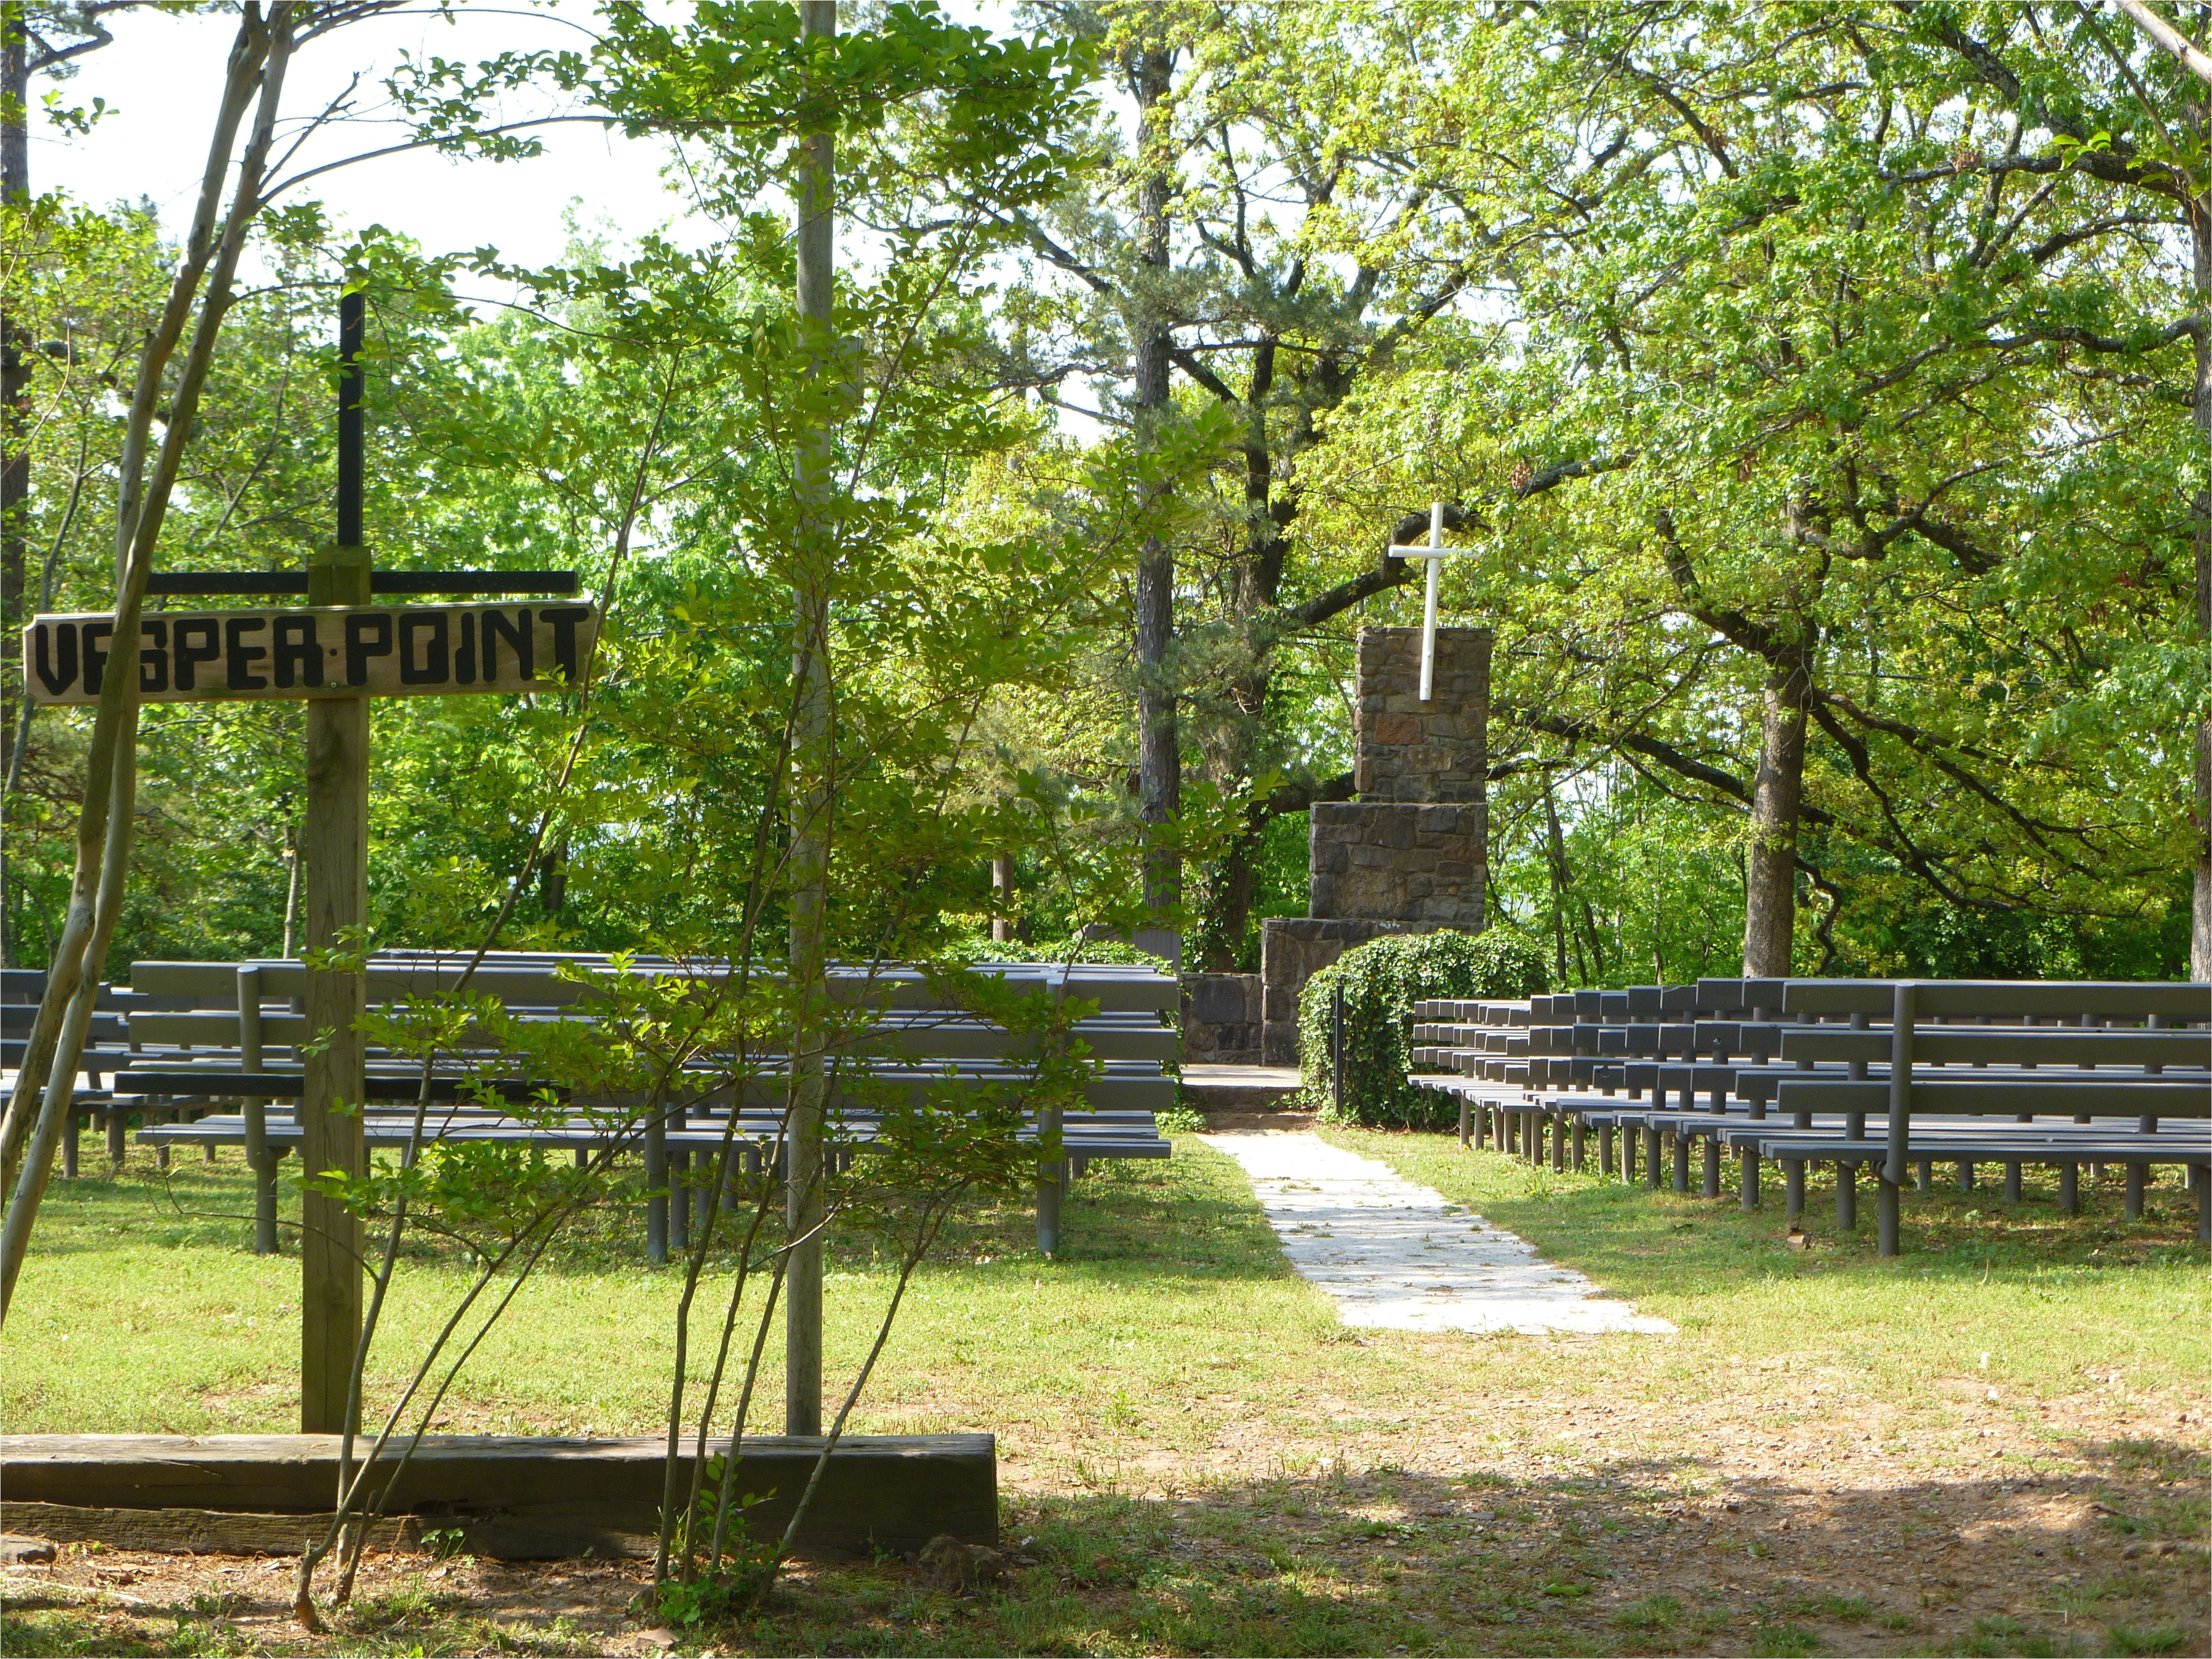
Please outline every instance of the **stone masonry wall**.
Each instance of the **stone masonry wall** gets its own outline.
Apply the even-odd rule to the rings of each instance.
[[[1419,628],[1366,628],[1358,634],[1355,689],[1357,716],[1354,786],[1361,802],[1480,803],[1486,799],[1486,738],[1492,631],[1484,629],[1438,629],[1430,702],[1419,700],[1421,631]]]
[[[1232,1065],[1262,1064],[1263,979],[1257,974],[1186,974],[1181,976],[1182,1054],[1186,1062]]]
[[[1310,833],[1310,913],[1313,917],[1421,923],[1478,929],[1484,924],[1486,803],[1461,805],[1317,803],[1312,807]]]
[[[1316,973],[1335,962],[1346,951],[1385,934],[1426,930],[1402,924],[1341,919],[1279,918],[1262,921],[1262,1063],[1274,1067],[1298,1064],[1297,1030],[1299,995],[1306,981]]]
[[[1419,698],[1420,629],[1370,628],[1360,632],[1357,656],[1355,802],[1316,805],[1310,826],[1310,917],[1267,921],[1262,927],[1262,1051],[1266,1065],[1296,1065],[1297,1000],[1308,978],[1354,946],[1384,934],[1482,929],[1486,886],[1486,735],[1491,631],[1476,629],[1439,629],[1430,701]]]

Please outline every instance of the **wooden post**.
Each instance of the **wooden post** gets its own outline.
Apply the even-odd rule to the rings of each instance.
[[[313,699],[307,707],[306,811],[301,848],[305,908],[303,941],[307,950],[335,950],[366,922],[369,706],[367,696]],[[365,1229],[343,1205],[307,1189],[302,1199],[301,1426],[303,1432],[343,1433],[348,1385],[361,1330]],[[307,1027],[324,1045],[305,1059],[301,1112],[302,1181],[334,1170],[358,1176],[367,1170],[362,1119],[364,977],[361,972],[309,971],[305,999]],[[356,291],[341,298],[340,350],[348,366],[340,384],[337,545],[319,550],[308,562],[310,605],[362,605],[370,602],[369,552],[362,542],[361,501],[362,297]]]
[[[822,1432],[822,1401],[824,1194],[823,1144],[825,1103],[826,932],[831,776],[835,737],[828,656],[830,593],[834,551],[828,514],[834,487],[834,436],[826,425],[801,432],[795,447],[793,482],[801,508],[794,599],[793,675],[797,686],[793,738],[789,969],[797,1017],[792,1056],[793,1085],[786,1133],[788,1249],[786,1285],[785,1432],[809,1437]],[[802,138],[795,251],[795,298],[802,325],[819,343],[809,374],[823,377],[837,372],[829,351],[834,327],[835,155],[833,134],[824,130]],[[836,0],[799,0],[800,34],[810,40],[837,33]]]

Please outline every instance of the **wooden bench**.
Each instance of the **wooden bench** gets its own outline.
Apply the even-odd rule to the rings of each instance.
[[[163,1151],[173,1145],[243,1146],[257,1177],[257,1249],[276,1248],[276,1169],[300,1136],[281,1103],[297,1097],[303,1078],[296,1047],[311,1037],[302,1011],[307,969],[295,961],[236,963],[148,962],[133,965],[133,989],[166,1002],[130,1017],[139,1042],[191,1045],[139,1057],[118,1080],[146,1097],[240,1103],[237,1113],[191,1124],[149,1125],[139,1138]],[[979,969],[1058,997],[1075,996],[1098,1005],[1076,1028],[1096,1069],[1083,1086],[1089,1111],[1034,1126],[1032,1133],[1059,1127],[1067,1163],[1040,1170],[1038,1207],[1041,1248],[1057,1249],[1059,1200],[1066,1179],[1094,1158],[1167,1156],[1153,1115],[1173,1103],[1177,1037],[1162,1017],[1177,1000],[1174,980],[1139,968],[983,963]],[[866,1085],[833,1086],[827,1103],[873,1138],[872,1102],[902,1085],[914,1099],[945,1087],[975,1091],[1018,1082],[1039,1040],[980,1020],[938,991],[926,975],[906,969],[832,970],[832,994],[847,1007],[868,1011],[845,1051],[830,1054],[832,1066],[865,1066]],[[642,1101],[576,1100],[572,1106],[626,1109],[638,1117],[635,1146],[647,1165],[648,1252],[657,1262],[688,1236],[690,1188],[684,1174],[696,1151],[720,1142],[721,1129],[694,1129],[704,1103],[652,1113]],[[610,957],[548,953],[489,954],[468,982],[471,994],[495,996],[524,1020],[592,1020],[605,994],[562,975],[564,964],[605,968]],[[465,1032],[458,1063],[433,1067],[428,1090],[447,1135],[575,1146],[582,1155],[608,1138],[583,1121],[562,1129],[465,1113],[468,1079],[502,1069],[485,1036],[472,1052]],[[373,957],[365,969],[371,1006],[389,1008],[410,998],[458,989],[471,959],[460,952],[392,951]],[[408,1136],[390,1126],[412,1118],[389,1108],[418,1100],[423,1084],[420,1062],[371,1048],[363,1091],[374,1146],[405,1145]],[[779,1115],[787,1084],[775,1056],[751,1056],[741,1098],[714,1103],[740,1111],[750,1146]],[[633,958],[630,971],[714,981],[727,976],[720,963]],[[517,1060],[497,1086],[512,1099],[537,1096],[542,1087]]]
[[[2212,987],[2106,982],[1706,980],[1695,985],[1562,994],[1517,1002],[1425,1003],[1417,1011],[1417,1083],[1461,1099],[1462,1139],[1541,1159],[1548,1137],[1553,1165],[1583,1167],[1587,1131],[1598,1129],[1601,1167],[1613,1173],[1617,1135],[1623,1177],[1632,1178],[1640,1142],[1646,1182],[1657,1186],[1662,1142],[1672,1142],[1674,1188],[1687,1191],[1690,1148],[1705,1143],[1704,1193],[1719,1195],[1721,1158],[1732,1150],[1743,1160],[1743,1203],[1755,1208],[1762,1148],[1786,1146],[1790,1214],[1801,1212],[1808,1146],[1838,1146],[1839,1222],[1856,1225],[1855,1185],[1870,1115],[1887,1118],[1884,1176],[1917,1163],[1923,1187],[1932,1160],[1958,1161],[1969,1185],[1975,1161],[2004,1163],[2008,1197],[2017,1199],[2022,1164],[2057,1164],[2063,1198],[2073,1192],[2079,1162],[2127,1168],[2130,1216],[2140,1215],[2147,1170],[2163,1163],[2185,1166],[2199,1194],[2200,1231],[2211,1214],[2203,1124],[2212,1108]],[[1893,1250],[1896,1180],[1886,1181],[1884,1243]],[[1766,1130],[1770,1109],[1787,1114],[1790,1129]],[[1900,995],[1911,999],[1899,1041]],[[2131,1135],[2117,1131],[2114,1119],[2134,1119]],[[2053,1116],[2074,1134],[2051,1136]],[[1474,1082],[1433,1075],[1445,1066]],[[1995,1129],[1989,1118],[2026,1120]],[[1572,1092],[1594,1085],[1601,1098]]]

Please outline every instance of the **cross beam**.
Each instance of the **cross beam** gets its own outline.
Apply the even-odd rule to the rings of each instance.
[[[1442,542],[1443,502],[1431,502],[1429,541],[1425,545],[1390,545],[1387,550],[1390,556],[1422,559],[1426,565],[1423,635],[1419,700],[1425,703],[1431,700],[1434,650],[1437,617],[1441,564],[1444,558],[1473,553],[1475,550],[1447,548]]]
[[[429,593],[476,596],[514,593],[575,594],[580,587],[576,572],[534,569],[510,571],[472,570],[434,571],[372,570],[369,574],[370,594]],[[271,595],[306,594],[309,592],[309,578],[304,571],[156,572],[149,576],[146,592],[150,596]]]

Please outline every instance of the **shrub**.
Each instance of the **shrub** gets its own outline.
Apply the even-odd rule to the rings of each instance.
[[[1544,958],[1523,940],[1496,929],[1480,935],[1455,932],[1382,937],[1354,949],[1309,980],[1301,995],[1298,1050],[1308,1097],[1340,1121],[1385,1127],[1441,1127],[1451,1111],[1438,1097],[1408,1086],[1410,1032],[1415,1003],[1428,998],[1523,997],[1549,989]],[[1345,1004],[1345,1099],[1333,1103],[1329,1042],[1333,994],[1340,985]]]

